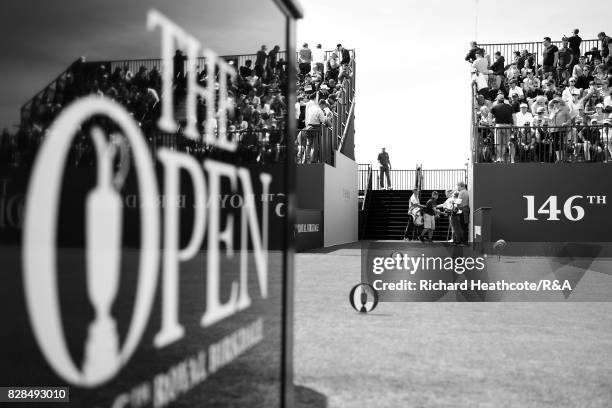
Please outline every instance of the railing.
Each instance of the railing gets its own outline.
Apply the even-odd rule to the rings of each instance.
[[[475,142],[476,152],[475,162],[480,163],[490,163],[494,162],[509,163],[531,162],[546,163],[555,163],[564,162],[568,163],[583,162],[610,162],[612,146],[612,127],[608,125],[579,125],[565,126],[500,126],[496,127],[480,125],[476,126],[476,138]]]
[[[363,172],[363,193],[360,187],[360,195],[363,194],[363,196],[361,206],[359,213],[358,238],[362,239],[364,235],[371,201],[372,193],[372,166],[368,164],[359,164],[359,181],[358,183],[362,184],[362,179],[361,172]]]
[[[360,163],[358,166],[358,186],[359,194],[362,195],[367,188],[369,177],[371,176],[372,168],[371,164],[364,164]]]
[[[486,53],[490,55],[492,59],[495,52],[499,51],[505,59],[507,65],[514,61],[514,51],[518,51],[527,50],[529,54],[533,54],[535,59],[535,65],[537,66],[541,64],[542,52],[544,47],[542,42],[521,42],[517,43],[480,44],[477,45],[484,49]],[[580,47],[581,55],[599,45],[599,40],[595,39],[590,39],[588,40],[582,40]],[[560,41],[552,41],[553,44],[560,48],[563,43]]]
[[[441,169],[437,170],[389,170],[391,184],[391,188],[395,190],[411,190],[416,187],[425,190],[443,190],[456,188],[457,183],[461,181],[467,182],[467,171],[464,169]],[[360,165],[358,181],[358,187],[360,191],[364,189],[367,178],[365,165]],[[372,172],[372,189],[377,190],[381,189],[381,171],[374,169]],[[420,183],[418,179],[419,174],[421,178]]]
[[[303,164],[312,163],[324,163],[335,166],[335,153],[338,147],[338,139],[331,128],[325,127],[311,129],[304,129],[299,131],[297,137],[298,152],[297,163]]]

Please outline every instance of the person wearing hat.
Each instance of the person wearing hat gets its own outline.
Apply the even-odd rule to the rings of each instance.
[[[519,87],[517,85],[517,81],[516,79],[513,79],[509,80],[509,86],[508,93],[509,97],[511,97],[515,94],[517,94],[521,99],[524,98],[524,94],[523,90]]]
[[[600,40],[601,44],[600,48],[602,57],[607,57],[609,54],[609,44],[612,43],[612,38],[611,38],[605,34],[605,32],[601,31],[603,32],[598,33],[598,39]]]
[[[524,93],[527,98],[534,98],[539,90],[541,85],[540,81],[534,74],[533,69],[525,69],[525,77],[523,81],[523,87]]]
[[[595,113],[593,113],[590,117],[592,120],[595,119],[600,123],[602,123],[606,120],[608,119],[608,114],[603,111],[604,107],[605,106],[601,103],[597,103],[595,106]]]
[[[524,102],[519,104],[519,108],[520,108],[519,112],[515,114],[514,123],[517,126],[527,126],[533,123],[534,119],[533,115],[528,110],[528,104]]]
[[[570,103],[574,104],[578,102],[582,93],[582,90],[576,87],[576,83],[577,79],[574,77],[568,78],[568,86],[564,89],[562,93],[562,97],[565,102],[569,104]]]

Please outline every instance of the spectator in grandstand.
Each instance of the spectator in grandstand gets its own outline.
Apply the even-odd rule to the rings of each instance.
[[[578,88],[585,89],[589,88],[591,82],[593,82],[594,78],[592,74],[592,70],[590,66],[588,64],[584,64],[582,75],[577,77],[577,80],[576,85]]]
[[[268,53],[267,60],[267,68],[271,75],[273,74],[277,66],[278,60],[278,54],[280,51],[280,47],[279,45],[275,45],[272,50]]]
[[[250,59],[245,61],[245,65],[240,67],[239,69],[239,73],[241,77],[246,78],[252,76],[253,72],[252,67],[251,69],[252,63],[252,59],[251,61]]]
[[[562,160],[565,152],[567,138],[564,137],[567,133],[563,127],[571,125],[570,111],[566,103],[559,97],[556,97],[549,102],[549,115],[548,122],[550,134],[549,134],[552,141],[555,153],[556,161]]]
[[[594,81],[598,88],[602,89],[608,87],[609,77],[608,70],[604,64],[601,64],[597,65],[595,70]]]
[[[495,89],[499,89],[502,83],[502,80],[504,76],[505,68],[505,58],[500,54],[502,53],[498,51],[494,53],[494,62],[491,64],[490,69],[495,76],[495,82],[496,84]]]
[[[518,57],[517,57],[515,62],[514,62],[507,66],[505,72],[504,71],[505,78],[509,81],[513,80],[516,81],[520,78],[521,72],[519,68],[518,67]],[[503,75],[502,78],[503,80]]]
[[[256,55],[254,71],[255,75],[259,77],[259,78],[263,78],[266,65],[267,57],[267,47],[266,45],[262,45],[259,51],[257,51]]]
[[[431,243],[433,242],[433,233],[435,229],[435,221],[438,216],[439,212],[437,208],[438,202],[437,204],[438,195],[438,191],[433,191],[431,197],[427,202],[423,209],[423,213],[424,221],[423,230],[418,238],[423,242],[427,241]]]
[[[487,100],[483,95],[479,94],[480,95],[476,95],[476,105],[475,107],[478,112],[483,106],[490,108],[492,105],[491,101]]]
[[[578,78],[579,77],[584,75],[584,68],[586,65],[586,57],[584,56],[580,56],[579,55],[577,64],[572,68],[572,77]]]
[[[509,85],[508,94],[511,99],[514,95],[518,95],[520,99],[524,98],[524,93],[522,89],[517,86],[517,82],[516,79],[509,79]]]
[[[612,42],[608,43],[608,55],[604,58],[602,62],[605,66],[610,74],[611,72],[612,74]]]
[[[469,195],[466,183],[464,182],[457,182],[457,188],[458,194],[456,199],[457,211],[454,217],[459,217],[455,221],[456,225],[460,227],[457,232],[458,238],[459,239],[458,244],[463,245],[467,245],[469,236],[470,204]]]
[[[300,49],[298,56],[298,66],[300,74],[303,77],[310,72],[311,68],[312,56],[312,52],[309,48],[307,43],[304,43],[302,49]]]
[[[309,97],[309,100],[306,106],[305,124],[306,126],[305,130],[298,135],[298,154],[303,153],[301,160],[302,163],[309,163],[318,160],[319,148],[318,143],[314,142],[319,140],[317,138],[323,126],[328,126],[329,124],[328,119],[324,112],[316,101],[316,94],[312,93]],[[305,138],[305,148],[303,147],[304,143]]]
[[[510,159],[513,164],[515,160],[515,152],[514,145],[510,139],[512,133],[511,128],[513,124],[513,113],[511,105],[505,102],[505,98],[503,93],[499,91],[496,101],[491,109],[491,113],[495,122],[495,131],[496,157],[496,162],[502,162],[507,149],[505,148],[510,147]]]
[[[332,52],[329,59],[327,60],[326,73],[326,79],[329,80],[334,79],[332,80],[337,80],[339,75],[340,67],[340,63],[338,59],[338,56],[336,52]]]
[[[471,73],[472,71],[472,78],[473,86],[475,86],[478,96],[485,100],[485,96],[489,95],[488,81],[486,76],[479,72],[477,68],[472,68]]]
[[[484,51],[479,49],[475,51],[476,59],[472,63],[472,69],[475,69],[477,73],[483,75],[484,81],[488,82],[489,78],[487,75],[495,73],[489,69],[489,65],[488,61],[484,57]]]
[[[477,51],[481,51],[483,56],[484,54],[484,49],[483,49],[479,47],[478,46],[476,42],[472,41],[470,44],[470,49],[465,58],[465,60],[469,62],[469,63],[473,63],[476,59],[476,53]]]
[[[609,48],[609,44],[612,43],[612,38],[611,38],[604,33],[603,31],[598,34],[598,39],[600,40],[601,44],[600,49],[602,58],[608,56],[610,52]]]
[[[336,49],[336,51],[338,55],[341,59],[340,64],[343,65],[349,64],[351,60],[350,54],[349,50],[343,47],[342,44],[337,44]]]
[[[569,42],[568,38],[564,37],[562,39],[562,45],[558,52],[557,78],[562,78],[565,72],[569,73],[571,68],[574,64],[575,57],[574,53],[568,46]]]
[[[528,107],[527,103],[520,103],[520,111],[515,114],[514,121],[515,126],[529,126],[534,120],[533,115],[528,111]]]
[[[580,55],[580,46],[582,42],[582,39],[579,35],[579,29],[574,29],[573,31],[573,35],[568,38],[569,47],[572,52],[574,56],[575,63]]]
[[[588,58],[587,63],[593,66],[596,59],[601,59],[601,54],[600,50],[596,47],[592,47],[590,51],[585,52],[585,56],[589,57]]]
[[[175,84],[177,92],[186,88],[185,74],[185,62],[187,58],[182,52],[181,50],[176,50],[173,59],[174,78],[173,80]],[[126,80],[131,80],[131,78],[128,79],[129,75],[126,71]]]
[[[380,166],[380,170],[379,181],[381,189],[391,189],[391,181],[390,176],[391,164],[389,156],[384,147],[383,147],[381,152],[378,155],[377,159]],[[387,187],[385,188],[384,178],[386,177]]]
[[[608,118],[608,114],[604,112],[604,105],[601,103],[599,103],[595,105],[595,112],[589,116],[591,120],[596,119],[598,123],[604,123]]]
[[[525,97],[530,98],[535,98],[540,90],[540,86],[541,84],[539,79],[535,75],[533,70],[529,69],[526,72],[526,76],[523,80],[523,89]]]
[[[558,55],[559,50],[558,47],[553,44],[550,37],[544,37],[543,43],[544,49],[543,47],[542,70],[543,74],[550,73],[555,73],[555,68],[558,64],[559,54]]]
[[[319,73],[324,74],[325,53],[322,48],[322,44],[317,44],[316,48],[312,50],[312,65],[313,71],[316,67],[316,69]]]
[[[567,103],[577,104],[580,99],[582,92],[582,90],[576,87],[576,78],[573,77],[568,79],[568,86],[563,90],[562,95],[563,100]]]

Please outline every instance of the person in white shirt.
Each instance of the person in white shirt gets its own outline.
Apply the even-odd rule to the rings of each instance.
[[[532,113],[528,111],[528,105],[525,103],[521,103],[520,106],[520,111],[515,114],[515,119],[514,117],[515,125],[518,126],[526,126],[526,124],[532,124],[534,120]]]
[[[412,192],[412,194],[409,200],[408,218],[408,222],[405,231],[404,236],[404,240],[411,240],[411,236],[414,229],[419,227],[415,222],[417,218],[421,216],[422,209],[424,206],[420,204],[420,194],[419,190],[415,188]],[[417,228],[416,235],[418,236],[419,232]]]
[[[316,48],[312,50],[312,67],[314,70],[315,66],[322,75],[324,72],[325,52],[323,51],[322,46],[321,44],[317,44]]]
[[[582,93],[581,89],[575,87],[576,82],[576,77],[572,77],[568,80],[569,86],[564,89],[562,93],[562,99],[567,103],[571,102],[575,104],[580,98],[581,93]]]
[[[321,134],[318,131],[324,126],[329,125],[328,119],[323,110],[315,99],[315,94],[312,94],[309,101],[306,106],[305,119],[306,129],[298,134],[299,145],[298,152],[300,155],[302,163],[315,161],[316,148],[314,144],[315,135]],[[304,137],[306,141],[306,145],[302,157],[301,153]]]
[[[510,89],[509,87],[508,94],[510,99],[512,98],[515,93],[517,95],[522,99],[524,96],[523,90],[519,87],[516,86],[516,79],[515,81],[514,79],[509,81]]]

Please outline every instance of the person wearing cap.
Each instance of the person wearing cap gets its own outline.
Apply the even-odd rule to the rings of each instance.
[[[422,223],[418,222],[422,217],[422,209],[424,206],[420,204],[420,192],[418,188],[414,188],[410,197],[409,202],[408,215],[408,219],[403,238],[408,241],[411,240],[412,233],[420,234],[419,228],[422,226]]]
[[[568,86],[563,90],[562,95],[563,100],[567,103],[573,103],[573,104],[577,103],[581,96],[582,90],[576,87],[576,77],[572,77],[568,79]]]
[[[523,90],[519,87],[517,86],[517,82],[515,79],[511,79],[510,81],[509,79],[509,86],[508,93],[509,97],[511,97],[515,94],[519,96],[520,99],[524,98],[524,94]]]
[[[533,123],[534,119],[532,114],[528,110],[528,104],[524,102],[519,105],[520,111],[515,114],[514,123],[517,126],[527,126]]]
[[[538,109],[542,107],[546,113],[547,111],[547,106],[548,100],[545,96],[541,95],[537,95],[531,107],[531,111],[534,116],[538,114]]]
[[[601,103],[597,103],[595,106],[595,111],[596,112],[591,115],[590,116],[591,120],[595,119],[599,122],[597,123],[602,123],[606,120],[608,119],[608,114],[603,111],[604,107],[605,106]]]

